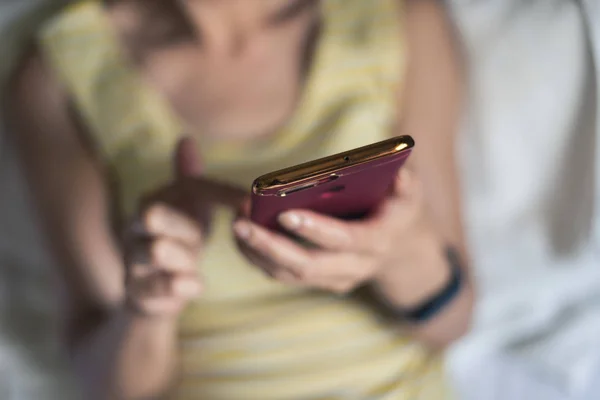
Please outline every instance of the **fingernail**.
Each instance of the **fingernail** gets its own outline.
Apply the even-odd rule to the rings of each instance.
[[[234,226],[234,231],[235,233],[240,239],[247,240],[251,237],[252,231],[252,229],[249,223],[244,221],[239,221],[241,222],[237,222]]]
[[[303,222],[303,218],[299,215],[295,213],[291,212],[287,212],[280,215],[278,219],[280,224],[286,228],[290,230],[295,230],[301,227]]]

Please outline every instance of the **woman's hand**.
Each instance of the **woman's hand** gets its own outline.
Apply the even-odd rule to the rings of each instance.
[[[420,182],[406,169],[402,169],[399,173],[392,193],[374,214],[365,220],[357,221],[345,221],[302,210],[289,211],[280,216],[280,224],[292,234],[313,243],[314,247],[303,246],[294,240],[256,225],[247,220],[238,220],[234,228],[244,254],[255,264],[272,277],[285,283],[305,285],[342,294],[350,291],[366,283],[374,283],[385,288],[386,281],[393,276],[395,296],[394,303],[408,307],[418,304],[445,285],[449,276],[449,270],[444,259],[444,244],[437,237],[426,216]]]
[[[176,315],[186,304],[191,299],[199,295],[202,287],[197,270],[197,263],[202,247],[202,234],[199,225],[178,210],[160,202],[147,207],[142,214],[142,229],[134,233],[128,251],[127,281],[127,300],[138,311],[147,315]]]
[[[202,168],[196,151],[194,142],[190,139],[183,139],[179,144],[175,157],[176,178],[174,182],[150,195],[142,202],[140,216],[129,228],[126,243],[126,257],[127,265],[126,286],[128,303],[137,311],[145,315],[173,317],[177,315],[190,300],[201,294],[202,282],[198,270],[198,262],[202,252],[203,239],[210,224],[210,208],[216,203],[226,204],[237,210],[247,194],[242,190],[206,180],[201,178]]]

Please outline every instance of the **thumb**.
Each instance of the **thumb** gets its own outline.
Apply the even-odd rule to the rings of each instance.
[[[193,177],[197,177],[201,175],[203,171],[202,163],[196,144],[195,140],[189,137],[183,137],[177,145],[174,156],[174,166],[176,175],[178,178]]]
[[[414,175],[412,171],[405,167],[402,167],[398,172],[393,187],[393,196],[402,199],[409,199],[414,197],[420,193],[420,186],[418,180]]]

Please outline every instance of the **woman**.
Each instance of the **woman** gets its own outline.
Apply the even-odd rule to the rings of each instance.
[[[459,273],[465,258],[453,148],[461,100],[460,69],[450,27],[443,8],[433,1],[293,0],[113,1],[84,1],[67,8],[41,28],[37,48],[18,70],[11,92],[12,119],[29,180],[69,292],[69,338],[87,389],[101,398],[251,399],[326,398],[438,399],[447,396],[438,350],[465,333],[474,299],[468,273]],[[243,217],[248,187],[254,177],[271,170],[404,133],[413,135],[418,149],[378,213],[364,221],[344,222],[298,209],[280,216],[281,225],[319,246],[309,250],[285,237],[255,226]]]

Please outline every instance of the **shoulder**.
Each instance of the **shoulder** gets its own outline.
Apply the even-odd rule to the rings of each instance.
[[[24,58],[11,77],[4,99],[8,129],[7,133],[21,155],[26,164],[35,164],[39,161],[49,159],[60,160],[65,163],[81,157],[80,150],[82,137],[80,127],[70,107],[70,96],[46,62],[42,53],[37,49],[33,48]]]
[[[414,15],[422,13],[428,14],[435,13],[439,15],[446,14],[448,11],[448,7],[446,2],[438,0],[395,0],[400,2],[402,8],[408,12],[412,13]]]
[[[29,151],[36,148],[41,149],[45,147],[61,154],[66,154],[81,140],[80,133],[80,127],[71,108],[71,100],[69,94],[45,59],[42,51],[33,46],[20,63],[11,77],[4,98],[4,108],[9,129],[9,133],[19,149]]]
[[[35,120],[55,126],[67,113],[67,95],[46,63],[42,54],[38,49],[32,48],[20,63],[10,79],[5,98],[5,104],[8,115],[9,122],[30,125],[35,124]]]
[[[445,3],[438,0],[402,0],[404,13],[404,17],[406,24],[407,30],[415,36],[420,35],[422,40],[427,40],[429,37],[438,35],[449,36],[448,33],[452,33],[453,28],[451,22],[449,13],[450,11]]]
[[[404,0],[405,17],[405,30],[409,59],[409,73],[415,78],[422,77],[424,84],[428,81],[430,85],[439,84],[445,87],[444,80],[458,77],[462,78],[464,70],[462,50],[458,31],[454,25],[447,5],[443,2],[435,0]]]

